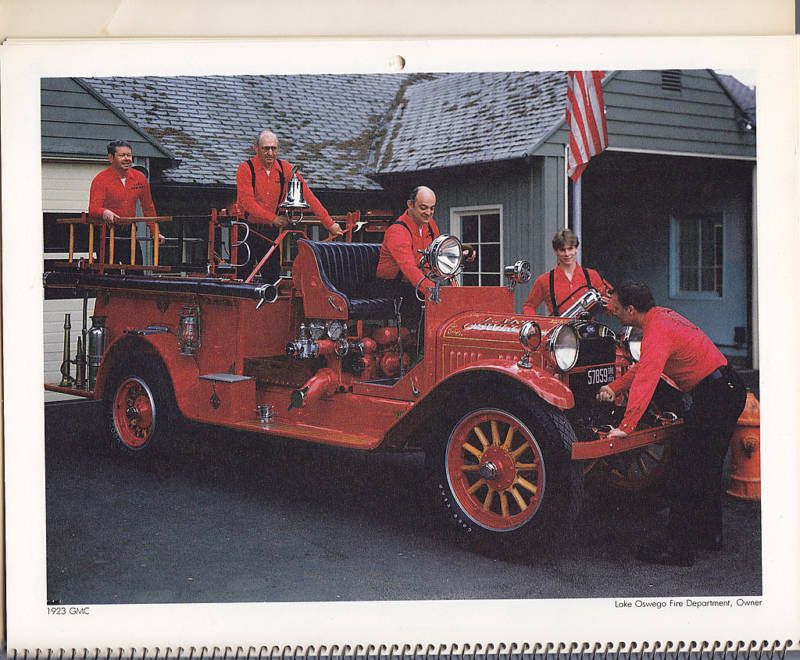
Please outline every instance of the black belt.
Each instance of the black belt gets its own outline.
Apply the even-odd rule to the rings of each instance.
[[[708,375],[697,384],[695,388],[696,389],[702,386],[710,384],[717,380],[724,378],[727,378],[726,374],[729,370],[729,365],[728,364],[716,369]]]

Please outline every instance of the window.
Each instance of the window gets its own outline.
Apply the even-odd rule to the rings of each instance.
[[[671,221],[671,293],[672,297],[691,298],[721,298],[723,293],[723,218],[721,214],[691,215],[683,217],[673,217]]]
[[[498,206],[486,207],[451,209],[451,224],[453,231],[464,243],[473,245],[477,251],[477,258],[471,263],[465,263],[461,283],[466,286],[500,286],[502,278],[502,208]]]

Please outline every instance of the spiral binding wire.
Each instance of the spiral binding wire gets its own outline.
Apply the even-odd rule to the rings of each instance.
[[[189,647],[140,649],[8,649],[8,657],[12,660],[640,660],[783,660],[787,650],[800,648],[800,640],[723,641],[713,640],[700,642],[620,641],[613,643],[585,643],[466,644],[342,645],[321,646],[201,647]]]

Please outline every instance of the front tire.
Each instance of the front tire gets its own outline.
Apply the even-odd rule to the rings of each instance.
[[[561,412],[549,406],[533,395],[517,394],[506,401],[466,406],[446,419],[427,447],[428,476],[435,486],[441,509],[450,525],[466,540],[483,549],[502,550],[504,554],[524,554],[533,546],[555,543],[566,535],[580,508],[582,497],[582,475],[578,466],[571,461],[571,445],[575,438],[573,429]]]
[[[123,453],[131,455],[149,454],[168,445],[166,436],[176,433],[180,419],[169,374],[159,359],[150,355],[138,355],[116,366],[112,374],[104,401],[104,413],[111,446]]]

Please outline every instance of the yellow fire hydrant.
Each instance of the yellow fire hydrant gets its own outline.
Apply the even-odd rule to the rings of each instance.
[[[748,392],[745,406],[739,418],[731,440],[731,484],[726,493],[735,498],[754,501],[760,501],[760,411],[758,399],[754,396],[752,392]]]

